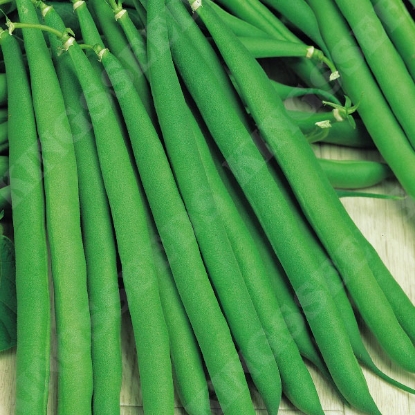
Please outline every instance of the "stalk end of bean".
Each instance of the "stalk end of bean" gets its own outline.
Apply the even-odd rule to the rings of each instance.
[[[347,120],[353,129],[356,129],[356,124],[352,115],[359,107],[359,103],[352,106],[350,98],[347,96],[345,96],[345,102],[344,106],[340,105],[327,101],[322,101],[323,104],[329,106],[333,108],[333,114],[336,120],[340,122]]]

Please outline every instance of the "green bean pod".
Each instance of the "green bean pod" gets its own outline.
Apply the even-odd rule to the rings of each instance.
[[[219,89],[215,87],[207,69],[200,66],[186,39],[180,43],[177,37],[172,47],[175,62],[207,124],[232,170],[255,208],[256,214],[260,216],[262,224],[273,244],[279,253],[282,262],[300,295],[302,301],[308,301],[306,311],[315,336],[319,339],[319,343],[334,379],[347,399],[357,406],[374,414],[379,413],[368,391],[364,377],[353,353],[342,322],[334,303],[327,290],[325,282],[309,281],[302,278],[318,275],[320,266],[300,241],[302,236],[297,233],[298,227],[297,220],[291,216],[290,210],[273,179],[269,174],[266,163],[253,142],[249,134],[241,125],[237,117],[227,106]],[[345,379],[345,367],[340,372],[336,361],[339,353],[347,357],[347,379]],[[177,53],[179,48],[187,48],[187,53]],[[327,331],[328,326],[337,333],[331,333]],[[336,320],[326,324],[325,319]],[[319,297],[325,300],[310,301]],[[217,110],[212,114],[212,104]],[[353,385],[360,384],[357,389],[350,386]],[[306,295],[309,288],[313,292]],[[294,261],[292,252],[296,252]],[[198,73],[197,79],[192,75]],[[208,91],[205,85],[210,85]],[[283,231],[289,232],[284,236]],[[293,236],[297,234],[298,240]]]
[[[180,36],[181,32],[186,33],[193,41],[206,65],[213,71],[216,81],[220,83],[224,94],[226,94],[228,100],[239,114],[241,119],[248,128],[250,127],[246,112],[239,97],[236,92],[217,54],[198,26],[188,12],[183,3],[183,0],[167,0],[166,3],[170,12],[179,25],[176,25],[177,34],[171,34],[170,37]]]
[[[284,40],[275,39],[270,37],[249,37],[239,36],[238,38],[242,44],[246,47],[253,57],[257,59],[262,58],[274,58],[285,57],[298,58],[315,59],[316,54],[313,52],[319,51],[313,47],[315,46],[308,46],[301,43]]]
[[[123,276],[135,337],[142,391],[144,409],[150,413],[174,414],[174,395],[168,333],[161,305],[155,268],[151,250],[151,244],[142,200],[129,154],[117,120],[113,112],[106,90],[97,76],[85,54],[75,40],[67,35],[62,35],[62,43],[72,61],[87,104],[94,131],[98,156],[113,219],[119,254],[121,260]],[[129,203],[125,203],[125,194],[129,194]],[[55,14],[55,22],[60,17]],[[117,169],[112,168],[116,165]]]
[[[121,28],[115,20],[114,15],[109,4],[102,0],[90,0],[88,4],[91,6],[91,10],[96,18],[100,28],[105,36],[108,45],[115,54],[120,59],[134,81],[134,85],[143,100],[147,110],[154,121],[156,120],[149,86],[140,66],[135,57]]]
[[[364,63],[356,45],[350,37],[348,28],[338,9],[331,2],[323,0],[308,0],[315,12],[327,44],[331,50],[331,54],[341,74],[345,91],[350,98],[357,101],[360,99],[362,91],[366,91],[365,99],[360,102],[358,111],[381,154],[409,195],[415,195],[415,189],[413,185],[411,166],[415,164],[415,159],[412,148],[406,138],[390,110],[373,78],[369,69]],[[364,237],[359,230],[355,228],[355,235],[363,244],[365,252],[378,283],[389,300],[401,325],[415,343],[415,332],[413,323],[415,316],[415,308],[411,301],[393,277],[373,247]],[[336,31],[331,30],[332,26],[326,22],[336,22]],[[340,57],[338,48],[342,44],[342,52]],[[377,117],[372,117],[375,111]]]
[[[57,331],[58,392],[58,411],[59,415],[79,413],[86,414],[91,413],[92,383],[91,338],[90,318],[87,288],[86,265],[81,232],[77,169],[73,140],[59,83],[43,34],[36,29],[23,29],[24,43],[28,62],[37,128],[41,143],[46,204],[46,214],[47,232],[50,248]],[[35,8],[30,0],[19,0],[17,4],[20,21],[31,24],[39,24]]]
[[[310,414],[324,414],[311,377],[304,364],[297,347],[286,325],[278,302],[273,290],[271,281],[260,255],[251,236],[217,170],[204,136],[195,119],[191,116],[191,123],[197,142],[202,162],[215,198],[217,207],[241,270],[246,285],[264,329],[268,340],[273,352],[280,371],[283,391],[295,406],[305,413]]]
[[[18,311],[17,324],[16,386],[15,411],[16,415],[31,413],[46,413],[48,400],[50,369],[50,344],[51,322],[47,241],[45,223],[45,205],[38,139],[28,76],[23,59],[22,52],[16,39],[5,31],[0,34],[0,43],[6,67],[8,95],[10,158],[10,188],[12,200],[12,212],[16,261],[16,290]],[[30,163],[22,163],[23,158],[29,159]],[[2,188],[0,192],[5,193],[7,188]]]
[[[152,218],[149,212],[149,226],[152,237],[152,245],[163,309],[169,333],[173,372],[180,401],[189,415],[211,415],[208,387],[199,346],[175,283],[168,261]]]
[[[415,166],[415,155],[411,146],[384,98],[370,70],[362,58],[361,53],[356,43],[350,35],[350,29],[336,6],[331,2],[324,0],[308,0],[318,20],[323,37],[330,50],[332,58],[341,75],[343,89],[353,102],[359,102],[358,112],[375,144],[388,165],[389,165],[404,188],[410,195],[415,196],[415,186],[412,178],[414,173],[409,166]],[[333,31],[333,24],[337,29]]]
[[[2,123],[8,120],[8,109],[6,108],[1,108],[0,111],[0,123]]]
[[[7,103],[8,101],[8,93],[7,80],[7,76],[5,73],[1,73],[3,74],[0,74],[0,105],[3,105]]]
[[[322,129],[330,131],[333,125],[345,122],[345,118],[344,118],[333,110],[329,112],[328,111],[320,112],[312,112],[292,111],[288,110],[286,113],[292,122],[299,127],[304,134],[310,134],[316,130],[320,131]],[[326,122],[328,123],[328,127],[323,127]],[[319,126],[320,122],[323,126],[321,127]],[[315,140],[308,140],[313,142]],[[350,126],[351,130],[353,128]]]
[[[289,86],[273,80],[271,80],[273,86],[282,100],[285,100],[289,98],[303,97],[309,95],[315,95],[320,98],[326,101],[332,102],[340,105],[340,101],[332,94],[326,91],[316,88],[306,88]]]
[[[362,249],[362,245],[355,237],[355,226],[324,174],[311,148],[302,137],[301,131],[286,117],[282,102],[270,87],[269,79],[255,60],[251,58],[244,47],[237,41],[232,32],[222,25],[207,4],[200,8],[199,15],[209,30],[234,76],[258,126],[260,133],[269,146],[291,186],[307,218],[341,274],[356,305],[366,322],[384,349],[392,359],[409,371],[415,371],[415,347],[398,322],[393,309],[372,273],[368,260]],[[372,301],[368,302],[366,292],[371,292]],[[333,232],[333,222],[338,230]],[[244,67],[240,66],[240,61],[244,61]],[[306,180],[309,186],[303,187]]]
[[[318,141],[325,143],[334,144],[344,146],[360,148],[373,148],[376,146],[361,119],[355,119],[356,128],[354,128],[347,122],[337,122],[327,129],[325,136],[317,140],[310,139],[310,135],[307,136],[307,140],[311,143]]]
[[[0,124],[0,145],[1,145],[5,144],[8,140],[8,121],[6,121],[1,123]]]
[[[0,189],[0,208],[1,210],[12,207],[11,206],[11,187],[9,186],[5,186],[1,188]]]
[[[115,20],[119,23],[128,41],[129,45],[137,60],[139,64],[144,75],[148,78],[147,71],[148,67],[147,54],[147,47],[146,42],[144,38],[132,21],[127,10],[123,8],[121,4],[112,0],[108,2],[112,8],[113,12],[115,16]]]
[[[336,0],[337,5],[350,26],[368,64],[395,116],[401,125],[414,150],[415,148],[415,122],[412,111],[411,103],[415,101],[415,84],[406,67],[401,57],[389,38],[372,5],[371,0]],[[364,91],[365,94],[369,92]]]
[[[270,36],[277,39],[290,41],[294,43],[302,43],[267,7],[258,0],[220,0],[219,3],[231,11],[233,14],[257,27],[265,32]],[[332,89],[323,75],[313,62],[307,59],[300,59],[298,60],[293,60],[289,63],[305,84],[311,87],[315,87],[329,91]]]
[[[268,5],[271,8],[279,12],[289,21],[321,48],[328,57],[327,49],[321,35],[316,18],[312,10],[305,0],[292,0],[289,2],[278,0],[264,0],[264,3]]]
[[[415,23],[412,17],[402,1],[392,0],[371,0],[373,6],[377,15],[381,21],[387,33],[405,64],[413,79],[415,80],[415,63],[414,59],[415,53],[415,47],[413,43],[407,40],[415,37]]]
[[[154,0],[148,4],[148,35],[151,40],[148,47],[149,59],[152,63],[150,70],[150,83],[155,105],[167,152],[181,193],[213,285],[236,342],[246,363],[254,383],[264,400],[270,414],[276,414],[280,403],[281,383],[279,372],[274,356],[247,288],[225,228],[218,212],[211,188],[200,156],[193,128],[183,130],[182,124],[192,126],[192,118],[187,107],[169,50],[169,39],[166,25],[167,13],[163,13],[164,7],[164,0]]]
[[[337,160],[319,159],[319,163],[333,187],[347,189],[359,189],[376,185],[386,179],[394,176],[387,164],[372,161],[358,160]]]
[[[100,53],[100,58],[113,84],[127,124],[136,162],[147,198],[173,274],[177,288],[201,349],[204,360],[221,407],[225,415],[255,414],[246,380],[229,329],[207,275],[194,232],[178,189],[163,147],[137,93],[131,86],[131,80],[113,54],[106,50]],[[154,160],[157,160],[157,169],[154,168]],[[137,123],[137,116],[141,122]],[[191,269],[192,273],[187,272]]]
[[[0,156],[0,184],[2,180],[4,182],[9,174],[9,157],[7,156]]]
[[[78,171],[82,227],[87,267],[88,292],[91,317],[93,377],[93,395],[92,406],[94,414],[115,414],[120,412],[119,402],[122,379],[121,339],[121,307],[118,286],[118,279],[115,241],[108,201],[103,181],[90,119],[86,109],[81,103],[82,91],[69,56],[60,52],[61,42],[52,34],[49,38],[54,59],[74,139],[74,145]],[[47,6],[42,10],[46,24],[64,32],[65,28],[56,12]]]
[[[221,18],[224,22],[237,36],[250,37],[255,37],[264,38],[268,34],[256,26],[246,21],[239,18],[223,9],[223,8],[214,2],[212,2],[211,6]]]

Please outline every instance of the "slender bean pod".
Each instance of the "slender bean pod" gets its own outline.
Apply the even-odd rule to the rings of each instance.
[[[220,0],[219,3],[230,10],[233,14],[257,27],[265,32],[269,35],[277,39],[290,41],[296,43],[302,43],[264,4],[257,0],[245,0],[241,1],[231,0]],[[290,60],[290,64],[294,70],[308,87],[315,87],[330,91],[331,87],[323,75],[313,62],[306,59]]]
[[[40,154],[38,146],[38,138],[29,81],[21,50],[17,40],[6,32],[1,32],[0,43],[6,67],[8,95],[10,158],[10,189],[12,200],[15,251],[16,259],[16,290],[18,311],[17,328],[18,343],[16,361],[16,400],[15,415],[31,413],[46,413],[48,400],[50,368],[50,351],[51,315],[50,305],[47,238],[45,223],[45,207]],[[7,201],[6,188],[2,188],[3,201]],[[31,160],[24,164],[23,160]]]
[[[226,231],[214,200],[213,195],[199,152],[194,132],[191,128],[183,132],[182,123],[192,126],[192,118],[186,104],[170,53],[164,0],[154,0],[148,4],[148,47],[149,59],[152,63],[150,70],[150,83],[156,109],[168,155],[180,190],[191,221],[212,282],[236,342],[241,351],[255,385],[263,398],[270,414],[277,414],[280,403],[281,383],[279,372],[270,346],[244,280]]]
[[[374,81],[370,71],[363,61],[356,45],[349,35],[349,30],[339,11],[333,3],[325,0],[308,0],[315,13],[321,28],[323,37],[331,51],[331,55],[341,73],[345,91],[352,100],[358,101],[361,97],[362,92],[365,91],[365,99],[361,100],[358,111],[364,122],[376,146],[402,185],[411,196],[415,195],[415,189],[413,185],[411,166],[415,164],[415,158],[411,147],[396,120],[393,116],[378,87]],[[414,342],[415,334],[413,323],[415,316],[415,307],[380,259],[372,245],[368,243],[359,230],[354,228],[355,235],[363,243],[365,252],[375,276],[383,291],[393,305],[394,310],[400,323]],[[336,31],[331,30],[334,21],[336,25]],[[330,26],[326,22],[331,22]]]
[[[147,57],[146,42],[144,38],[132,21],[127,10],[123,8],[121,4],[118,3],[114,0],[110,0],[109,3],[112,9],[115,16],[115,19],[120,25],[139,64],[144,75],[147,77],[147,73],[148,65]]]
[[[202,357],[198,344],[175,283],[173,275],[150,212],[148,212],[148,219],[150,231],[152,238],[152,245],[159,285],[161,299],[164,313],[169,333],[173,371],[176,382],[177,390],[181,403],[189,415],[211,415],[211,410],[207,382],[203,366]]]
[[[321,48],[328,57],[327,49],[321,35],[317,21],[313,11],[312,10],[305,0],[293,0],[289,3],[279,0],[264,0],[264,3],[280,13]]]
[[[75,40],[67,35],[62,35],[63,47],[67,52],[71,59],[84,95],[92,121],[99,160],[113,219],[118,248],[122,266],[123,276],[136,342],[144,409],[150,413],[174,414],[174,398],[168,333],[162,310],[147,224],[142,200],[129,154],[105,89],[86,56]],[[125,203],[125,194],[129,194],[129,203]],[[59,16],[55,13],[56,25]],[[118,166],[117,170],[112,169],[114,165]]]
[[[242,272],[244,280],[263,326],[280,371],[284,394],[288,397],[295,406],[307,414],[322,414],[323,412],[313,381],[302,360],[297,347],[287,327],[282,315],[279,304],[272,288],[272,283],[253,240],[217,170],[204,136],[195,119],[191,116],[191,124],[194,131],[202,162],[214,194],[217,207]]]
[[[401,125],[407,136],[413,148],[415,149],[415,122],[412,111],[411,103],[415,101],[415,84],[406,67],[401,57],[393,45],[375,12],[370,0],[347,1],[341,0],[336,0],[336,3],[353,31],[366,60],[376,79],[395,116]],[[395,82],[398,78],[399,82]]]
[[[393,177],[393,174],[389,167],[384,163],[360,160],[337,160],[319,159],[319,163],[326,175],[327,175],[332,186],[336,188],[353,189],[363,188],[373,186],[388,178]]]
[[[237,179],[243,188],[261,221],[263,228],[267,230],[268,235],[279,254],[281,261],[296,288],[300,293],[301,301],[309,301],[305,308],[316,338],[335,381],[346,398],[359,407],[375,414],[379,413],[368,391],[366,383],[360,368],[354,356],[342,322],[332,298],[328,293],[325,282],[309,281],[311,275],[318,277],[320,265],[301,243],[302,235],[297,233],[298,227],[297,220],[291,216],[291,212],[269,172],[266,163],[254,144],[250,135],[241,124],[234,112],[228,108],[226,102],[210,76],[208,70],[199,66],[196,51],[192,50],[191,44],[186,38],[176,38],[176,42],[171,46],[176,64],[204,119]],[[335,362],[339,353],[346,357],[347,367],[342,367],[341,373],[337,372],[339,368]],[[321,298],[316,304],[310,298]],[[336,333],[330,333],[326,327],[336,331]],[[290,232],[286,236],[282,235],[284,231]],[[291,252],[296,252],[295,261]],[[204,85],[211,85],[208,91]],[[187,53],[177,53],[183,49]],[[357,389],[350,387],[359,384]],[[199,74],[197,78],[193,77],[195,73]],[[212,112],[212,103],[216,111]]]
[[[82,228],[87,266],[88,291],[91,316],[93,379],[93,398],[92,405],[94,414],[115,414],[120,412],[120,394],[122,379],[121,338],[121,307],[118,286],[115,240],[108,201],[103,181],[90,119],[87,110],[81,103],[82,92],[68,53],[60,53],[61,41],[51,34],[50,43],[74,139],[74,145],[78,171]],[[62,31],[66,30],[57,13],[46,6],[42,11],[45,16],[45,23]]]
[[[210,32],[235,78],[246,102],[258,126],[262,138],[266,141],[288,180],[307,218],[341,274],[356,305],[366,322],[384,349],[392,359],[409,371],[415,371],[415,347],[400,325],[392,307],[375,278],[362,248],[363,244],[355,238],[356,228],[324,174],[312,150],[306,141],[301,138],[301,132],[285,115],[281,101],[269,86],[269,79],[256,61],[247,52],[230,30],[223,26],[207,4],[198,8],[198,13]],[[372,301],[368,302],[366,292],[371,292]],[[333,223],[337,231],[333,233]],[[303,187],[306,180],[309,186]],[[392,341],[391,332],[395,333]],[[242,60],[245,66],[239,65]]]
[[[244,374],[226,321],[222,313],[207,275],[193,229],[178,189],[163,147],[158,136],[145,111],[139,96],[131,86],[131,80],[113,54],[106,50],[100,53],[100,58],[113,84],[127,124],[139,173],[175,280],[176,285],[199,344],[213,385],[222,409],[226,415],[255,414]],[[157,169],[154,168],[154,160],[157,160]],[[135,122],[138,116],[141,122]],[[191,269],[192,273],[187,272]]]
[[[41,143],[46,204],[46,222],[51,255],[52,275],[54,286],[54,302],[56,315],[58,350],[58,413],[62,415],[78,413],[86,414],[91,413],[92,383],[91,338],[90,318],[87,288],[86,265],[81,232],[77,170],[73,140],[59,83],[43,34],[38,30],[27,28],[22,30],[28,62],[37,128]],[[39,24],[36,11],[30,0],[19,0],[17,4],[20,21],[29,24]]]
[[[415,52],[415,47],[412,42],[407,41],[415,36],[415,22],[402,1],[398,0],[371,0],[372,4],[388,35],[405,63],[407,68],[414,80],[415,78],[415,64],[414,60]]]
[[[90,0],[88,4],[90,4],[101,30],[104,34],[108,45],[115,54],[120,59],[134,81],[134,85],[142,98],[147,110],[154,121],[156,120],[149,87],[146,79],[135,57],[121,28],[115,20],[110,6],[104,0]]]

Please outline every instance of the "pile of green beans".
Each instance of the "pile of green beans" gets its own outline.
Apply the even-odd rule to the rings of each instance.
[[[123,386],[122,312],[129,311],[141,390],[136,390],[146,415],[174,415],[178,401],[188,415],[223,415],[254,415],[257,409],[251,395],[257,394],[268,415],[278,415],[283,395],[297,409],[306,415],[325,415],[314,376],[322,376],[343,404],[363,414],[378,415],[383,411],[372,396],[362,367],[405,394],[415,394],[415,385],[402,383],[382,370],[365,345],[359,321],[367,327],[387,364],[395,364],[402,372],[415,373],[415,305],[348,214],[339,195],[397,198],[379,193],[385,180],[400,186],[409,199],[415,197],[415,128],[411,103],[415,94],[414,21],[402,0],[347,0],[238,0],[125,0],[69,0],[47,3],[37,0],[15,0],[15,5],[4,7],[0,43],[3,61],[0,70],[0,211],[15,249],[17,317],[15,415],[121,415],[120,398]],[[319,159],[322,150],[348,147],[358,158]],[[127,307],[122,307],[122,294],[126,295]],[[56,387],[56,403],[49,398]]]

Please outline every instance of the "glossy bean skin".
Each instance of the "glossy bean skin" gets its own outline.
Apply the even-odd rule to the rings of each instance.
[[[393,173],[385,163],[381,163],[361,160],[335,160],[319,159],[319,163],[328,177],[330,182],[335,188],[356,189],[373,186],[388,178],[393,177]]]

